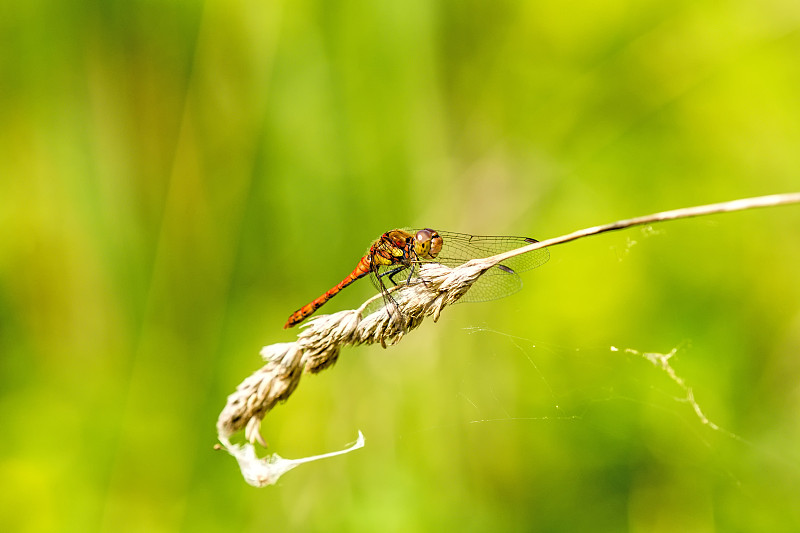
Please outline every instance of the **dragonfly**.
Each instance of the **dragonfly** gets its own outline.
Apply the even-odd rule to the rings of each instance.
[[[450,267],[456,267],[472,259],[491,256],[537,242],[534,238],[507,236],[479,236],[424,228],[419,230],[396,229],[386,232],[372,244],[366,254],[361,258],[352,272],[336,285],[292,314],[284,325],[284,329],[297,325],[315,312],[338,293],[359,279],[369,276],[388,304],[393,301],[386,280],[393,286],[399,284],[394,278],[404,276],[406,285],[418,279],[419,264],[430,262],[440,263]],[[522,283],[518,273],[539,267],[549,260],[549,252],[545,247],[505,260],[486,271],[459,301],[474,302],[487,301],[505,297],[521,289]]]

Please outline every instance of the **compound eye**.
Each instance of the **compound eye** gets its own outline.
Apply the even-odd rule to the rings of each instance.
[[[429,228],[426,228],[418,231],[415,236],[417,244],[417,251],[420,256],[429,259],[435,258],[441,250],[443,242],[442,239],[436,231]]]
[[[432,237],[434,232],[429,229],[423,229],[416,232],[415,238],[416,242],[421,244],[425,244],[429,243]]]
[[[427,258],[429,251],[430,247],[431,235],[430,231],[424,229],[418,231],[415,235],[414,240],[415,238],[414,248],[417,255],[422,258]]]

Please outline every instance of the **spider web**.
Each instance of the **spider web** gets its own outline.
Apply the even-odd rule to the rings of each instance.
[[[730,439],[750,446],[754,445],[735,433],[721,426],[708,416],[695,395],[694,388],[676,370],[672,363],[675,357],[688,343],[681,343],[665,353],[610,346],[606,349],[590,349],[596,353],[605,352],[612,355],[623,354],[649,362],[658,373],[664,376],[678,388],[680,395],[664,393],[676,405],[688,405],[695,419],[703,426]],[[571,408],[564,408],[559,399],[561,395],[547,375],[536,362],[536,358],[532,354],[532,350],[542,349],[563,353],[578,353],[586,350],[536,343],[529,339],[508,334],[484,327],[470,327],[465,330],[471,334],[490,333],[506,337],[526,360],[552,400],[554,415],[536,416],[529,417],[511,416],[506,410],[505,417],[476,418],[465,422],[469,424],[493,423],[505,421],[544,420],[584,420],[584,409],[574,413]],[[601,398],[596,398],[589,403],[606,402],[615,399],[622,399],[645,403],[647,402],[611,393]],[[461,398],[477,410],[481,411],[480,405],[464,393],[460,393]],[[679,410],[674,410],[673,414],[680,415]],[[711,446],[707,441],[703,440],[705,446]]]

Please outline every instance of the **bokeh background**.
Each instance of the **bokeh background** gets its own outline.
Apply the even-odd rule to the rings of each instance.
[[[662,210],[800,189],[800,4],[794,0],[600,2],[478,1],[179,1],[73,2],[46,0],[0,5],[0,420],[0,529],[7,532],[342,531],[799,531],[800,513],[800,207],[791,206],[688,220],[611,234],[554,248],[548,265],[525,275],[524,291],[501,301],[453,307],[388,350],[373,346],[345,350],[334,368],[303,378],[295,395],[266,418],[263,433],[277,454],[298,457],[341,449],[363,430],[368,445],[355,453],[300,467],[264,490],[246,486],[233,459],[213,449],[216,418],[233,388],[260,365],[260,346],[295,338],[280,327],[290,313],[344,277],[373,239],[393,227],[424,226],[480,234],[512,234],[547,238],[580,228]],[[364,281],[337,297],[325,311],[350,308],[372,292]],[[686,389],[641,354],[675,350],[670,363]],[[708,424],[686,400],[690,389]]]

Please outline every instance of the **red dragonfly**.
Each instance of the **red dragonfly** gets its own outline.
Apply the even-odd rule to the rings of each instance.
[[[406,277],[405,282],[409,283],[417,276],[416,269],[421,262],[437,262],[452,268],[475,258],[486,257],[521,247],[538,241],[532,238],[503,236],[481,236],[441,231],[426,228],[419,230],[395,229],[384,234],[372,244],[368,251],[360,260],[353,271],[339,283],[316,299],[297,310],[290,316],[283,328],[289,328],[303,321],[342,290],[357,280],[370,274],[374,284],[383,294],[387,302],[392,301],[384,279],[388,279],[392,285],[396,285],[394,277],[400,274]],[[549,252],[545,247],[504,261],[490,269],[480,277],[460,301],[486,301],[504,297],[519,290],[523,284],[517,273],[537,268],[549,260]]]

